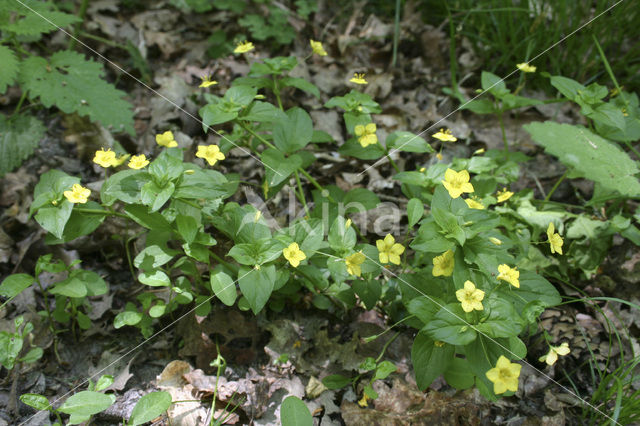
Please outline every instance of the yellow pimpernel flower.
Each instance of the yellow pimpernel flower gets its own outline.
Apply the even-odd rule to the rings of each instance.
[[[345,260],[347,271],[350,275],[361,276],[361,266],[363,262],[364,264],[365,259],[365,255],[361,252],[357,252],[347,257]]]
[[[502,241],[500,239],[493,237],[489,237],[489,241],[496,245],[502,245]]]
[[[363,408],[366,408],[368,405],[368,401],[369,397],[365,394],[363,393],[362,399],[358,400],[358,405]]]
[[[305,253],[299,248],[298,244],[294,242],[290,244],[287,248],[283,249],[283,255],[295,269],[296,269],[302,260],[306,259]]]
[[[448,168],[445,173],[445,180],[442,181],[443,185],[447,190],[452,198],[457,198],[463,193],[471,193],[475,191],[471,183],[469,182],[470,178],[469,174],[467,170],[463,170],[459,172]]]
[[[214,144],[206,146],[199,144],[197,152],[196,157],[205,159],[208,163],[212,167],[217,161],[225,159],[225,155],[221,152],[218,146]]]
[[[199,88],[205,88],[218,84],[217,81],[211,80],[211,76],[203,76],[202,78],[202,82],[199,86]]]
[[[149,163],[149,162],[144,154],[139,154],[141,155],[136,155],[132,157],[128,164],[128,167],[132,169],[140,169],[146,167]]]
[[[521,287],[520,286],[519,279],[520,272],[516,268],[512,268],[505,264],[500,264],[498,268],[499,275],[497,277],[498,280],[503,280],[507,282],[517,288]]]
[[[441,128],[438,132],[431,136],[441,141],[448,142],[456,142],[457,138],[453,136],[451,131],[450,129],[446,129],[446,130]]]
[[[170,131],[165,131],[164,133],[160,134],[156,134],[155,138],[158,145],[170,148],[179,146],[178,145],[176,141],[175,141],[173,133]]]
[[[547,229],[546,233],[548,238],[548,240],[550,247],[551,253],[557,253],[561,255],[563,254],[562,250],[563,240],[561,236],[557,233],[555,233],[555,228],[553,222],[550,222]]]
[[[365,126],[361,125],[356,125],[354,129],[354,134],[358,137],[358,141],[362,147],[366,147],[372,144],[377,144],[378,140],[376,133],[376,125],[373,123],[369,123]]]
[[[554,364],[558,359],[558,355],[563,356],[570,354],[570,349],[567,342],[563,342],[560,346],[550,346],[550,349],[548,353],[539,358],[539,362],[545,362],[550,366]]]
[[[312,40],[310,40],[310,44],[312,49],[314,53],[320,56],[327,56],[327,53],[324,48],[321,42]]]
[[[354,77],[352,77],[349,81],[353,83],[361,85],[365,85],[369,83],[365,80],[365,74],[363,73],[354,73]]]
[[[497,362],[496,367],[486,372],[486,376],[494,385],[494,394],[500,394],[508,391],[516,392],[518,388],[518,380],[522,366],[516,363],[512,363],[505,357],[501,355]]]
[[[525,62],[517,64],[517,68],[522,71],[526,73],[532,73],[536,71],[536,67],[529,64]]]
[[[473,282],[467,280],[464,284],[464,288],[456,291],[456,298],[461,302],[462,308],[465,312],[470,312],[474,310],[483,310],[482,301],[484,297],[485,292],[476,288]]]
[[[392,263],[398,265],[400,264],[400,255],[405,251],[405,247],[398,243],[396,243],[394,238],[391,234],[387,234],[383,240],[381,239],[376,241],[376,246],[379,252],[379,261],[382,263]]]
[[[499,191],[496,193],[497,197],[497,202],[500,203],[506,201],[511,198],[514,194],[513,192],[509,191],[505,188],[503,188],[502,191]]]
[[[433,257],[433,268],[432,272],[433,276],[443,276],[447,277],[452,275],[455,263],[454,258],[454,254],[452,250],[448,250],[440,256]]]
[[[248,41],[245,40],[245,41],[238,43],[237,47],[235,48],[234,53],[238,54],[242,53],[246,53],[254,49],[254,46],[252,42]]]
[[[105,168],[111,167],[116,159],[116,154],[110,148],[105,151],[102,147],[101,150],[95,152],[94,159],[93,157],[93,162]]]
[[[69,202],[83,204],[87,203],[89,197],[92,192],[87,188],[82,187],[80,184],[74,184],[71,190],[66,191],[62,192]]]
[[[485,206],[479,201],[477,197],[472,197],[474,198],[469,198],[464,200],[468,207],[472,209],[485,209]]]

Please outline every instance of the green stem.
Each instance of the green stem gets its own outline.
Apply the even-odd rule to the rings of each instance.
[[[307,205],[301,181],[299,175],[298,171],[295,171],[295,176],[298,188],[299,195],[299,199],[303,206],[306,215],[309,216],[310,212]]]
[[[284,110],[280,96],[280,90],[278,85],[278,81],[274,75],[273,77],[274,87],[273,91],[277,101],[279,107],[283,112]]]
[[[226,261],[220,257],[215,253],[213,251],[209,251],[210,256],[212,257],[218,262],[224,265],[228,268],[230,269],[237,275],[239,271],[239,269],[237,266],[230,263]]]
[[[393,49],[392,54],[392,61],[391,65],[394,69],[396,67],[398,47],[399,42],[400,30],[400,16],[401,0],[396,0],[395,8],[394,27]]]
[[[267,146],[271,148],[277,149],[276,147],[264,138],[258,134],[253,131],[250,127],[238,120],[234,120],[234,123],[238,124],[238,125],[254,137]]]
[[[113,216],[121,217],[123,218],[130,219],[130,217],[125,214],[113,211],[106,210],[92,209],[79,207],[75,207],[75,211],[82,213],[91,214],[99,214]]]
[[[549,201],[552,195],[566,177],[570,170],[568,168],[564,173],[556,182],[550,191],[546,196],[544,202]]]
[[[17,115],[22,106],[22,105],[25,100],[27,96],[27,92],[26,90],[22,92],[22,93],[18,103],[15,108],[13,113],[12,116]]]
[[[509,160],[509,151],[508,142],[506,137],[506,133],[503,118],[503,111],[501,110],[498,115],[501,132],[503,140],[504,148],[505,160]]]
[[[397,173],[400,173],[400,169],[399,168],[391,157],[389,153],[389,151],[385,145],[385,154],[390,163]]]
[[[108,39],[98,36],[92,34],[85,31],[79,31],[79,35],[84,38],[91,39],[112,47],[121,49],[126,50],[126,47],[123,45]]]
[[[305,176],[314,187],[322,192],[325,191],[324,187],[323,187],[305,170],[299,167],[298,171]],[[332,203],[336,203],[336,201],[332,198],[330,194],[328,194],[326,198]]]
[[[83,23],[85,17],[89,2],[89,0],[82,0],[78,14],[78,16],[81,20],[81,22],[75,23],[73,31],[73,37],[71,37],[69,41],[68,50],[72,50],[75,46],[77,37],[80,30],[80,28]]]
[[[631,151],[640,159],[640,153],[633,147],[629,141],[624,141],[624,142]]]
[[[447,8],[447,12],[449,23],[449,33],[450,41],[449,45],[450,67],[450,75],[452,87],[455,95],[460,95],[459,89],[457,83],[457,67],[456,44],[456,34],[454,21],[450,10],[447,2],[444,2],[445,7]]]
[[[376,359],[376,363],[377,363],[381,360],[389,345],[400,335],[400,331],[398,331],[385,343],[379,355]]]

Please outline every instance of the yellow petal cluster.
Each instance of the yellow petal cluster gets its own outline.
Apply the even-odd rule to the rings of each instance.
[[[89,197],[92,192],[87,188],[82,187],[80,184],[74,184],[70,190],[62,192],[69,202],[83,204],[87,203]]]
[[[548,353],[539,358],[539,362],[545,362],[550,366],[554,364],[557,360],[559,355],[562,356],[568,355],[570,353],[570,349],[567,342],[563,342],[560,346],[550,346],[550,349]]]
[[[290,244],[287,248],[283,249],[283,255],[295,269],[298,267],[301,261],[306,259],[305,253],[299,248],[298,244],[294,242]]]
[[[239,43],[238,44],[234,51],[234,53],[238,54],[242,53],[246,53],[254,49],[254,47],[253,43],[248,41],[244,41]]]
[[[155,138],[158,145],[170,148],[179,146],[178,145],[176,141],[175,141],[173,133],[170,131],[165,131],[164,133],[160,134],[156,134]]]
[[[518,69],[526,73],[532,73],[536,71],[536,67],[525,62],[524,62],[516,65]]]
[[[467,170],[463,170],[459,172],[451,169],[447,169],[445,173],[445,180],[442,181],[443,185],[447,190],[452,199],[458,198],[462,193],[470,193],[474,192],[473,185],[469,182],[470,176]]]
[[[376,123],[369,123],[365,126],[361,125],[356,125],[354,129],[354,134],[358,137],[358,141],[362,147],[366,147],[372,144],[377,144],[378,140],[376,133]]]
[[[519,278],[520,273],[516,268],[512,268],[505,264],[500,264],[498,268],[499,275],[497,277],[498,280],[503,280],[515,287],[518,288],[520,287]]]
[[[474,283],[468,280],[464,284],[464,288],[456,291],[456,298],[461,302],[462,308],[465,312],[470,312],[474,310],[483,310],[482,301],[484,297],[485,292],[476,288]]]
[[[200,85],[199,84],[199,88],[206,88],[217,84],[217,81],[211,80],[210,78],[212,77],[208,76],[204,76],[203,78],[202,76],[202,81]]]
[[[365,80],[365,74],[363,73],[354,73],[354,77],[352,77],[349,81],[353,83],[361,85],[365,85],[369,83]]]
[[[405,247],[398,243],[396,243],[394,238],[391,234],[387,234],[384,239],[376,240],[376,246],[379,252],[379,261],[382,263],[392,263],[398,265],[400,264],[400,255],[405,251]]]
[[[443,276],[447,277],[452,275],[454,268],[455,261],[454,260],[454,254],[452,250],[448,250],[440,256],[433,257],[433,268],[432,272],[433,276]]]
[[[365,255],[361,252],[356,252],[345,259],[346,266],[347,268],[347,272],[351,275],[357,276],[361,276],[361,266],[363,262],[364,264],[365,259]]]
[[[453,136],[451,131],[450,129],[446,129],[446,130],[441,128],[438,132],[431,136],[441,141],[448,142],[456,142],[457,138]]]
[[[327,53],[324,48],[321,42],[313,40],[310,40],[310,44],[313,52],[314,53],[320,56],[327,56]]]
[[[505,357],[501,355],[497,362],[496,367],[486,372],[486,376],[494,385],[494,394],[500,394],[509,391],[516,392],[518,388],[518,380],[522,366],[516,363],[512,363]]]
[[[149,160],[147,160],[145,155],[143,154],[139,154],[141,155],[136,155],[132,157],[128,164],[128,167],[132,169],[140,169],[145,167],[149,164]]]
[[[225,159],[225,155],[221,152],[218,146],[214,144],[205,146],[199,144],[197,152],[196,157],[205,159],[210,166],[214,166],[217,161]]]
[[[509,191],[505,188],[504,188],[500,191],[496,192],[498,204],[499,203],[506,201],[511,198],[514,194],[513,192]]]
[[[547,229],[546,233],[548,238],[548,240],[550,247],[551,253],[557,253],[561,255],[563,254],[562,250],[563,240],[561,236],[557,233],[555,233],[555,228],[553,222],[550,222]]]
[[[102,147],[101,150],[95,152],[94,159],[93,157],[93,162],[105,168],[111,167],[116,159],[116,154],[110,148],[105,151]]]
[[[464,200],[468,207],[472,209],[481,209],[479,210],[485,209],[485,206],[476,198],[478,197],[472,197],[474,198],[469,198]]]

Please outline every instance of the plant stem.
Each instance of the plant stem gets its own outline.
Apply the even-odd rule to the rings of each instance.
[[[79,22],[74,25],[73,33],[73,37],[70,38],[68,46],[68,50],[72,50],[75,46],[77,37],[80,30],[80,27],[84,22]],[[83,21],[85,17],[89,2],[89,0],[82,0],[78,14],[78,17]]]
[[[130,217],[125,214],[113,211],[107,210],[92,209],[79,207],[75,207],[75,211],[82,213],[93,214],[98,214],[114,216],[130,219]]]
[[[226,261],[220,257],[215,253],[213,251],[209,250],[209,252],[210,256],[214,258],[214,260],[215,260],[224,265],[228,268],[232,270],[237,276],[239,269],[237,266],[230,263]]]
[[[310,182],[314,187],[322,192],[326,190],[307,172],[304,169],[300,168],[297,170],[304,175]],[[326,198],[332,203],[336,203],[336,201],[332,198],[330,194],[328,194]]]
[[[394,27],[393,49],[392,54],[392,61],[391,65],[394,69],[396,67],[398,47],[399,42],[400,30],[400,16],[401,0],[396,0],[395,8]]]
[[[234,122],[265,145],[271,148],[277,149],[274,145],[269,142],[264,138],[258,134],[253,131],[253,129],[252,129],[245,124],[238,120],[234,120]]]
[[[569,172],[568,168],[563,174],[556,182],[545,198],[545,202],[550,200],[550,199],[552,195],[566,177]]]
[[[306,201],[303,189],[299,175],[298,171],[295,171],[295,176],[298,188],[299,195],[299,199],[303,205],[304,210],[306,215],[309,216],[310,214]]]
[[[397,173],[400,173],[400,169],[399,168],[391,157],[389,153],[389,151],[385,145],[385,154],[390,163]]]
[[[278,81],[274,75],[273,77],[274,87],[273,91],[277,101],[279,108],[283,111],[284,111],[280,96],[280,90],[278,86]]]
[[[16,106],[12,115],[13,116],[17,114],[21,108],[21,107],[27,96],[27,92],[26,90],[22,92],[22,93],[18,103]]]
[[[498,115],[499,122],[504,145],[504,148],[505,160],[509,160],[509,151],[508,142],[506,137],[506,133],[504,125],[503,116],[503,112],[502,109]]]

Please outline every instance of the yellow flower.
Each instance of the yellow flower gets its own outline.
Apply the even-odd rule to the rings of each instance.
[[[500,264],[498,268],[499,275],[497,277],[498,280],[502,280],[506,281],[510,284],[517,288],[521,287],[520,286],[519,279],[520,272],[516,268],[512,268],[505,264]]]
[[[475,151],[474,151],[473,155],[480,155],[484,153],[485,153],[485,149],[483,148],[481,148],[479,149]]]
[[[448,168],[445,173],[445,178],[442,182],[444,186],[447,190],[452,198],[457,198],[463,193],[471,193],[475,191],[471,183],[469,183],[470,176],[467,170],[463,170],[459,172]]]
[[[314,53],[320,56],[327,56],[327,53],[324,48],[321,42],[312,40],[310,40],[310,44],[312,49]]]
[[[505,357],[501,355],[497,362],[497,366],[486,372],[486,376],[490,381],[494,383],[494,394],[500,394],[508,391],[516,392],[518,388],[518,379],[522,366],[516,363],[512,363]]]
[[[224,160],[225,158],[224,154],[222,153],[217,145],[212,144],[207,146],[199,145],[197,150],[196,157],[205,159],[212,167],[219,160]]]
[[[244,41],[239,43],[238,44],[234,51],[234,53],[246,53],[254,49],[254,47],[253,43],[248,41]]]
[[[352,224],[352,220],[349,218],[348,218],[345,223],[345,229],[346,229],[350,228]]]
[[[434,264],[432,272],[433,276],[443,276],[447,277],[452,275],[454,267],[454,254],[452,250],[448,250],[440,256],[433,257],[433,264]]]
[[[350,275],[361,276],[361,265],[365,260],[365,255],[361,252],[357,252],[347,257],[345,260],[347,271]]]
[[[446,129],[446,130],[441,128],[438,132],[431,136],[441,141],[452,142],[456,142],[457,138],[453,136],[451,131],[450,129]]]
[[[260,210],[256,210],[255,214],[254,215],[254,223],[257,223],[261,217],[262,216],[262,212]]]
[[[358,405],[363,408],[365,408],[368,406],[368,402],[367,402],[369,398],[364,392],[362,398],[358,401]]]
[[[445,342],[436,340],[435,342],[434,340],[434,346],[439,347],[441,347],[445,346]]]
[[[116,154],[110,148],[105,151],[102,147],[101,150],[95,152],[94,159],[93,157],[93,162],[101,166],[102,167],[107,168],[112,166],[116,158]]]
[[[383,240],[381,239],[376,241],[376,245],[379,252],[379,261],[382,263],[392,263],[398,265],[400,264],[400,255],[405,251],[405,247],[398,243],[395,243],[395,239],[391,234],[387,234]]]
[[[426,169],[425,167],[421,167],[419,170],[419,172],[423,173],[427,170]]]
[[[305,253],[299,248],[298,244],[294,242],[290,244],[287,248],[283,249],[283,255],[295,269],[298,266],[302,260],[306,259]]]
[[[465,312],[470,312],[474,310],[483,310],[483,306],[481,302],[484,297],[485,292],[476,288],[473,282],[467,280],[464,284],[464,288],[456,291],[456,297],[461,303],[462,307]]]
[[[561,255],[563,254],[562,250],[563,240],[561,236],[557,233],[553,233],[555,232],[554,223],[550,222],[546,231],[551,251],[552,254],[557,253]]]
[[[560,346],[550,346],[550,349],[548,353],[539,358],[539,362],[545,362],[549,365],[553,365],[558,359],[558,355],[562,356],[566,355],[570,353],[570,349],[567,342],[563,342]]]
[[[132,169],[140,169],[146,167],[149,163],[149,162],[144,154],[140,154],[142,155],[136,155],[132,157],[128,164],[128,167]]]
[[[365,74],[363,73],[354,73],[354,77],[349,80],[350,82],[361,85],[365,85],[369,83],[365,80]]]
[[[74,203],[78,203],[83,204],[87,202],[91,192],[88,188],[84,188],[79,184],[74,184],[71,190],[65,191],[63,193],[69,202]]]
[[[505,201],[511,198],[514,194],[513,192],[509,191],[505,188],[502,189],[504,190],[496,192],[498,204]]]
[[[158,145],[159,145],[170,148],[179,146],[178,145],[176,141],[175,141],[173,133],[170,131],[165,131],[164,133],[160,134],[156,134],[155,138]]]
[[[112,166],[114,166],[114,167],[122,165],[130,156],[130,154],[126,154],[119,157],[112,162]]]
[[[526,73],[532,73],[536,71],[536,67],[528,64],[529,63],[524,62],[522,63],[517,64],[517,68],[522,71]]]
[[[496,245],[502,245],[502,241],[500,239],[493,237],[489,237],[489,241]]]
[[[468,207],[472,209],[485,209],[485,206],[479,201],[477,197],[473,197],[473,198],[466,199],[464,200]]]
[[[436,156],[439,161],[442,161],[443,157],[441,153],[439,151],[436,155]]]
[[[199,86],[199,88],[206,88],[211,86],[217,84],[217,81],[212,80],[211,81],[210,76],[203,76],[202,78],[202,82]]]
[[[376,125],[373,123],[369,123],[365,126],[361,125],[356,125],[354,129],[355,135],[358,136],[358,140],[362,147],[366,147],[369,145],[377,143],[378,139],[376,133]]]

